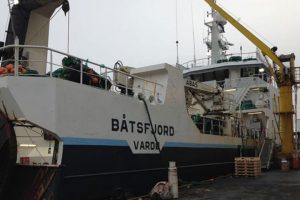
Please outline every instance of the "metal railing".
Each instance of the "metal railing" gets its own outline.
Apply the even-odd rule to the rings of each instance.
[[[209,57],[193,60],[188,61],[181,64],[183,66],[187,69],[190,69],[196,67],[206,66],[211,64],[211,57],[207,56]],[[226,54],[225,56],[226,58],[236,56],[240,56],[242,60],[241,61],[253,60],[256,59],[256,52],[248,52],[244,53],[236,53]],[[231,62],[235,62],[234,61],[230,61],[230,59],[226,59],[228,60],[221,63]]]
[[[53,77],[53,72],[59,68],[63,68],[80,73],[79,84],[84,84],[84,75],[89,75],[94,77],[98,77],[99,79],[104,78],[105,80],[105,84],[103,89],[108,90],[119,93],[121,92],[117,90],[121,88],[125,89],[125,94],[129,96],[128,91],[134,89],[133,85],[129,85],[129,79],[133,79],[142,81],[144,85],[138,87],[139,91],[142,87],[144,95],[152,95],[155,97],[157,96],[156,92],[159,87],[164,88],[164,85],[153,81],[147,80],[141,77],[136,76],[117,69],[111,68],[104,65],[66,53],[48,47],[31,45],[8,45],[0,48],[0,52],[4,52],[5,50],[12,49],[14,50],[14,58],[0,61],[1,67],[5,63],[14,63],[14,73],[6,74],[2,74],[2,76],[20,76],[18,75],[27,76],[34,76]],[[37,63],[46,64],[46,74],[19,74],[19,63]],[[46,60],[37,60],[23,59],[19,59],[20,51],[22,49],[37,49],[43,51],[47,51],[47,55],[48,55]],[[65,66],[54,62],[58,60],[62,61],[62,59],[66,57],[70,57],[76,59],[80,61],[80,69],[78,70],[74,68]],[[126,77],[126,84],[124,85],[117,84],[113,79],[113,73],[120,73]],[[86,72],[84,70],[84,66],[87,66],[95,71],[97,74]],[[108,88],[108,80],[112,84],[112,88]],[[149,87],[149,84],[153,86]]]

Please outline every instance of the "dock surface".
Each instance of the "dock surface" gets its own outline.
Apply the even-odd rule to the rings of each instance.
[[[213,179],[200,183],[189,188],[184,188],[180,190],[180,200],[289,200],[300,199],[300,170],[292,170],[287,172],[277,171],[271,171],[265,172],[260,176],[255,178],[249,177],[240,177],[228,176],[223,178]]]

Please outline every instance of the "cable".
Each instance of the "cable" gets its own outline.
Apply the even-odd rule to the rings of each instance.
[[[254,33],[260,37],[261,37],[261,39],[265,40],[265,42],[269,43],[269,45],[273,46],[277,46],[275,45],[270,41],[264,37],[264,36],[259,33],[253,28],[247,24],[242,20],[231,12],[225,8],[222,4],[218,3],[219,6],[222,7],[223,11],[224,10],[232,16],[243,25],[254,32]]]
[[[35,144],[32,139],[28,132],[26,127],[24,127],[26,133],[28,137],[32,144]],[[45,164],[46,162],[46,161],[44,157],[40,151],[39,151],[38,147],[35,147],[36,151],[40,154],[41,157],[44,162]]]
[[[67,53],[69,54],[70,47],[69,49],[70,41],[70,11],[68,11],[68,31],[67,35],[68,33],[67,38]]]
[[[159,143],[158,141],[155,133],[154,130],[151,118],[149,111],[148,106],[144,98],[139,95],[139,99],[142,100],[145,106],[148,118],[150,123],[151,129],[151,133],[153,134],[155,141],[156,144],[160,144]],[[159,145],[158,151],[159,149],[159,153],[161,153],[160,147]]]
[[[5,28],[7,28],[8,31],[8,26],[10,18],[10,13],[8,13],[6,21]],[[2,42],[3,40],[3,43],[5,39],[5,35],[6,31],[4,31],[3,38]]]

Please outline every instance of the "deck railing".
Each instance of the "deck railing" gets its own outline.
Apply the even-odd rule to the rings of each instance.
[[[141,77],[136,76],[117,69],[111,68],[101,64],[66,53],[48,47],[31,45],[8,45],[0,48],[0,52],[4,52],[10,49],[14,50],[14,58],[0,61],[0,65],[3,66],[4,63],[14,64],[14,73],[7,74],[3,74],[0,76],[36,76],[53,77],[53,72],[60,68],[64,68],[70,70],[77,71],[80,75],[80,79],[79,84],[83,84],[84,75],[91,75],[94,77],[98,77],[100,81],[103,77],[105,80],[105,85],[103,89],[113,91],[119,93],[118,88],[124,88],[126,96],[131,94],[127,94],[129,90],[134,90],[134,87],[129,84],[129,79],[140,80],[144,84],[138,88],[140,92],[141,88],[145,96],[153,95],[155,97],[157,96],[156,92],[160,86],[163,89],[164,85],[153,81],[147,80]],[[40,63],[44,65],[46,64],[46,74],[19,74],[19,63]],[[21,49],[37,49],[41,51],[47,51],[47,55],[48,55],[46,60],[40,60],[20,59],[19,57]],[[80,61],[80,69],[78,70],[71,67],[64,66],[61,64],[56,63],[59,59],[61,62],[64,57],[71,57]],[[118,73],[124,75],[126,78],[126,84],[124,85],[117,84],[113,79],[113,73]],[[94,70],[94,71],[100,75],[88,73],[84,71],[84,65]],[[108,85],[108,80],[113,85],[109,90]]]
[[[190,69],[196,67],[206,66],[211,64],[211,57],[207,57],[205,58],[204,58],[193,60],[188,61],[181,64],[185,69]],[[226,54],[225,57],[228,58],[236,56],[240,56],[243,62],[244,61],[256,59],[256,52],[247,52],[245,53],[238,53]],[[225,61],[221,62],[223,63],[231,62],[229,58],[226,62]]]

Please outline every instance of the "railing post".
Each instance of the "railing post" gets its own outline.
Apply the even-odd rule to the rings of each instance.
[[[107,68],[105,66],[105,90],[107,90]]]
[[[83,82],[83,65],[81,60],[80,67],[80,84],[84,83]]]
[[[53,75],[53,73],[52,75],[53,71],[53,53],[51,49],[50,52],[50,76],[52,79]]]
[[[204,130],[202,130],[204,134],[205,132],[205,117],[201,118],[203,119],[203,125],[202,129]]]
[[[19,69],[18,71],[19,61],[19,46],[18,48],[19,43],[19,39],[16,35],[15,40],[15,53],[14,58],[15,56],[14,67],[14,76],[18,76],[18,73]]]
[[[126,95],[128,95],[128,75],[126,75]]]

